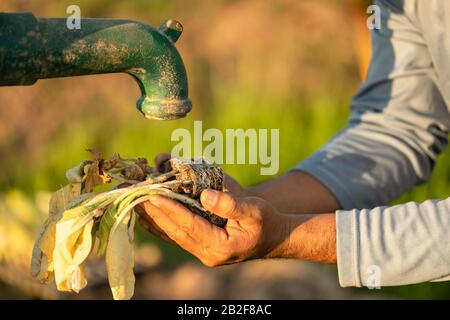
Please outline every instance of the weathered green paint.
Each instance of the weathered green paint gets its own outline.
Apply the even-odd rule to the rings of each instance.
[[[188,98],[188,90],[186,72],[183,62],[174,44],[182,32],[182,24],[173,20],[166,21],[159,30],[137,21],[108,19],[81,19],[81,29],[69,30],[66,25],[66,19],[36,19],[31,13],[0,13],[0,86],[17,85],[31,85],[39,79],[108,73],[124,72],[133,76],[138,82],[142,95],[137,102],[137,107],[147,118],[160,120],[181,118],[191,110],[191,102]]]

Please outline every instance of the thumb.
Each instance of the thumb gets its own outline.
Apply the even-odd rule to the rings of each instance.
[[[201,194],[200,199],[201,203],[205,209],[223,218],[236,219],[241,215],[239,208],[239,201],[229,193],[222,192],[211,189],[205,189]]]

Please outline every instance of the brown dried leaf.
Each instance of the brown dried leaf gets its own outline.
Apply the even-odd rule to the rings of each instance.
[[[90,149],[86,149],[87,152],[91,153],[91,154],[95,160],[102,160],[103,158],[102,153],[96,149],[94,148]]]
[[[107,171],[115,167],[121,160],[121,158],[119,154],[118,153],[114,153],[109,159],[105,160],[102,162],[101,171]]]
[[[146,174],[146,172],[142,170],[142,169],[139,165],[135,164],[132,164],[128,166],[121,171],[122,175],[128,180],[136,180],[141,181],[145,180]]]
[[[84,175],[84,167],[88,164],[92,163],[92,161],[88,160],[84,160],[77,166],[70,169],[66,171],[66,178],[68,179],[69,183],[81,183],[83,179]]]
[[[148,170],[151,169],[148,165],[148,162],[146,158],[138,158],[136,161],[136,165],[137,165],[141,168],[144,173],[147,173]]]
[[[100,160],[95,160],[90,164],[86,165],[84,169],[85,173],[85,178],[83,187],[83,192],[88,193],[93,191],[93,190],[96,186],[105,184],[110,182],[112,180],[111,179],[108,174],[104,172],[100,172],[99,165],[100,167]]]

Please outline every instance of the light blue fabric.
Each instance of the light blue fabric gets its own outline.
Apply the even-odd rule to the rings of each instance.
[[[338,267],[341,286],[359,286],[365,284],[363,274],[368,266],[377,265],[382,270],[381,285],[397,285],[442,279],[450,275],[450,199],[430,201],[423,204],[407,204],[389,208],[378,206],[386,205],[414,186],[428,180],[439,154],[447,150],[450,118],[450,1],[434,0],[382,0],[374,2],[381,8],[381,30],[372,30],[372,58],[367,79],[351,102],[351,115],[347,126],[321,149],[295,168],[315,176],[336,196],[343,210],[337,212]]]
[[[412,202],[398,206],[346,211],[338,211],[336,217],[338,235],[337,239],[338,255],[338,269],[340,285],[344,287],[351,286],[373,286],[374,267],[379,270],[379,286],[401,285],[433,281],[450,280],[450,198],[443,200],[429,200],[421,204]]]

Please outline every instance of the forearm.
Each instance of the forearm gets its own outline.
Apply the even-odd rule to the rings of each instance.
[[[336,226],[334,214],[300,215],[286,214],[282,216],[283,222],[286,226],[285,238],[267,258],[291,258],[326,263],[336,263]]]
[[[339,203],[329,190],[315,178],[301,171],[296,170],[288,173],[281,177],[253,187],[248,190],[249,195],[262,198],[271,204],[278,212],[282,212],[279,223],[285,227],[280,230],[284,230],[281,236],[275,236],[277,245],[265,258],[291,258],[326,263],[336,263],[336,224],[334,211],[341,209]]]
[[[309,214],[333,212],[340,209],[340,205],[334,196],[326,187],[313,177],[301,171],[292,171],[281,177],[253,187],[248,190],[251,195],[260,197],[271,203],[278,211],[290,214]]]

